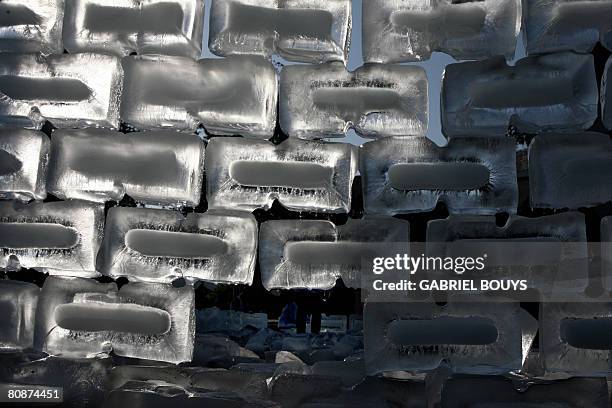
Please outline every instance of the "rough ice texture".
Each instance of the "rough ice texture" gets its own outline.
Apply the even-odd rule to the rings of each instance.
[[[61,53],[63,49],[61,36],[64,10],[64,0],[3,0],[0,4],[0,52],[41,52],[45,54]]]
[[[25,201],[32,199],[37,199],[41,200],[46,198],[46,186],[47,166],[50,144],[49,138],[42,132],[16,128],[12,129],[0,129],[0,199],[19,199]]]
[[[140,54],[158,54],[186,56],[197,59],[201,53],[204,16],[204,0],[66,0],[66,7],[63,34],[64,47],[70,52],[98,52],[123,56],[128,55],[133,52]]]
[[[388,63],[421,60],[428,60],[434,51],[444,52],[458,59],[480,59],[502,54],[508,58],[513,56],[521,22],[521,0],[454,1],[450,0],[433,1],[425,0],[369,0],[363,2],[363,57],[366,62]]]
[[[612,130],[612,57],[607,60],[604,70],[601,87],[601,93],[600,97],[602,121],[604,125],[608,130]]]
[[[100,283],[88,279],[48,277],[45,282],[39,300],[36,320],[35,347],[52,355],[60,355],[68,357],[91,357],[112,351],[121,356],[176,363],[191,361],[195,331],[194,303],[195,299],[193,288],[189,286],[178,288],[163,284],[128,283],[118,290],[114,283]]]
[[[426,138],[386,138],[364,144],[360,150],[360,170],[363,186],[365,212],[369,214],[381,214],[390,215],[434,210],[438,202],[443,202],[451,214],[494,214],[498,212],[516,213],[518,202],[518,190],[516,177],[515,146],[509,139],[485,138],[463,138],[452,140],[447,147],[438,147]]]
[[[95,269],[95,258],[102,240],[104,217],[103,206],[76,201],[54,202],[45,203],[35,202],[28,204],[12,201],[0,201],[0,268],[33,268],[54,274],[62,274],[82,276],[97,276]]]
[[[507,66],[503,58],[498,57],[483,61],[450,64],[446,68],[443,81],[441,109],[443,132],[447,137],[466,136],[502,136],[507,133],[509,125],[514,125],[520,132],[535,133],[542,131],[575,131],[590,128],[597,117],[598,107],[598,90],[594,67],[593,56],[570,53],[555,54],[525,58],[518,61],[515,67]]]
[[[321,220],[273,220],[265,222],[261,225],[259,254],[262,283],[267,290],[278,289],[316,289],[327,290],[335,287],[337,279],[341,279],[346,287],[361,288],[362,256],[372,256],[386,243],[409,243],[410,229],[408,222],[388,217],[368,217],[363,219],[351,219],[344,225],[336,227],[332,222]]]
[[[526,47],[528,54],[539,54],[563,51],[574,51],[584,53],[590,53],[598,41],[608,49],[612,51],[612,21],[610,17],[612,10],[612,3],[608,0],[525,0],[524,23],[526,35]]]
[[[363,136],[371,138],[390,136],[402,136],[425,135],[428,123],[427,79],[425,71],[421,67],[409,66],[394,66],[366,65],[353,72],[348,72],[340,62],[321,65],[295,65],[286,67],[281,71],[279,118],[281,127],[286,134],[306,139],[341,137],[351,128]]]
[[[0,351],[17,350],[32,348],[34,332],[34,319],[39,293],[39,288],[34,284],[20,281],[0,280],[0,308],[3,312],[2,320],[0,318]]]
[[[46,57],[35,54],[9,54],[5,53],[0,55],[0,127],[17,127],[40,128],[47,119],[57,128],[70,127],[119,127],[119,102],[121,94],[123,72],[119,60],[115,57],[98,54],[63,54]]]
[[[612,201],[612,143],[608,135],[592,132],[585,132],[572,134],[548,134],[538,136],[530,146],[529,155],[530,198],[532,208],[553,208],[560,209],[567,208],[574,209],[599,205]]]
[[[223,56],[242,54],[255,54],[268,57],[277,54],[289,61],[319,63],[329,61],[347,61],[348,57],[351,31],[351,0],[212,0],[209,48],[213,53]]]
[[[125,83],[121,109],[122,120],[139,129],[150,129],[163,128],[195,131],[200,124],[210,133],[224,135],[239,135],[267,138],[272,138],[276,123],[277,98],[278,88],[276,73],[271,63],[260,57],[250,56],[235,56],[224,59],[208,59],[197,62],[187,58],[155,56],[130,56],[123,59],[123,66],[125,73]]]
[[[80,199],[97,202],[113,200],[119,201],[126,194],[139,203],[172,207],[195,206],[199,203],[203,180],[204,144],[200,138],[195,135],[164,131],[154,132],[134,132],[126,134],[102,129],[88,129],[84,130],[59,130],[54,132],[51,144],[51,155],[47,188],[50,193],[62,199]]]
[[[335,212],[349,212],[350,206],[352,185],[357,169],[356,150],[352,145],[287,139],[277,146],[266,141],[238,138],[213,138],[207,146],[206,165],[207,198],[210,208],[226,208],[252,211],[259,208],[269,209],[275,199],[288,209],[300,211]]]
[[[218,211],[212,210],[204,214],[189,213],[186,217],[174,211],[114,207],[108,212],[103,244],[98,256],[98,268],[103,274],[113,277],[125,276],[131,281],[170,282],[181,277],[190,282],[201,280],[217,283],[251,284],[253,280],[257,248],[257,222],[251,214],[233,211]]]

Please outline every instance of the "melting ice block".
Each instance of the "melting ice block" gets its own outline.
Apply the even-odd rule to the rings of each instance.
[[[130,56],[123,59],[123,67],[125,71],[125,83],[121,109],[122,120],[139,129],[170,128],[180,130],[195,130],[201,124],[212,134],[232,135],[236,134],[266,138],[272,138],[276,123],[277,98],[278,88],[276,72],[272,64],[261,57],[247,56],[236,56],[224,59],[205,59],[197,62],[187,58],[156,56]]]
[[[516,213],[518,202],[518,190],[516,176],[515,144],[508,139],[486,138],[464,138],[451,140],[447,147],[438,147],[426,138],[385,138],[364,144],[360,150],[360,171],[362,178],[364,193],[364,205],[366,213],[390,215],[434,210],[438,202],[445,202],[450,213],[493,214],[500,212]]]
[[[198,59],[201,53],[204,16],[204,1],[200,0],[65,0],[66,6],[63,34],[64,47],[70,52],[97,52],[115,54],[121,56],[127,55],[133,52],[140,54],[164,54],[185,56]]]
[[[50,354],[74,357],[92,357],[98,354],[112,352],[121,356],[176,363],[191,361],[195,329],[194,304],[195,295],[192,287],[175,288],[170,285],[158,284],[131,283],[123,286],[119,291],[114,283],[105,284],[86,279],[49,277],[45,282],[38,302],[35,337],[35,347]]]
[[[63,51],[61,37],[64,8],[64,0],[3,0],[0,4],[0,52],[41,52],[45,54],[61,53]]]
[[[0,268],[12,269],[18,267],[33,268],[54,274],[74,274],[80,276],[97,276],[95,269],[95,258],[102,240],[104,213],[102,206],[73,201],[24,204],[12,201],[0,201]]]
[[[206,158],[207,197],[210,208],[228,208],[252,211],[258,208],[269,209],[275,199],[289,209],[328,212],[349,212],[350,206],[352,185],[357,169],[356,151],[351,145],[288,139],[277,145],[266,141],[237,138],[213,138],[208,144]]]
[[[393,243],[407,246],[410,240],[410,228],[407,222],[389,217],[369,217],[361,220],[350,219],[346,225],[336,227],[332,222],[321,220],[273,220],[262,223],[260,234],[260,266],[263,286],[268,290],[277,289],[295,289],[299,288],[328,290],[334,287],[338,279],[341,279],[346,287],[361,288],[361,279],[362,259],[373,257],[389,244]]]
[[[442,99],[441,103],[443,132],[447,137],[464,136],[504,136],[507,132],[509,125],[515,125],[520,132],[535,133],[541,131],[575,131],[589,128],[597,118],[598,104],[598,92],[593,60],[593,56],[570,53],[560,53],[520,59],[514,67],[507,66],[503,58],[493,58],[483,61],[458,63],[447,65],[442,86]]]
[[[9,126],[33,128],[40,128],[47,119],[56,127],[119,127],[119,101],[121,94],[123,72],[119,60],[115,57],[97,54],[64,54],[45,57],[37,54],[5,54],[0,54],[0,126]]]
[[[502,54],[510,59],[514,54],[516,41],[520,30],[521,20],[521,0],[491,0],[469,1],[443,0],[439,1],[417,0],[370,0],[363,2],[363,55],[366,62],[388,63],[421,60],[428,60],[434,51],[444,52],[458,59],[480,59]]]
[[[0,129],[0,199],[17,199],[25,201],[32,199],[37,199],[41,200],[46,198],[46,187],[47,165],[50,145],[49,138],[42,132],[30,130],[13,128],[15,129]]]
[[[131,281],[168,282],[181,277],[190,282],[201,280],[218,283],[251,284],[253,280],[257,248],[257,222],[251,214],[245,212],[212,210],[204,214],[189,213],[186,217],[175,211],[116,207],[109,210],[107,217],[104,239],[98,258],[98,268],[103,274],[113,277],[126,276]]]
[[[3,312],[3,316],[0,320],[0,351],[12,350],[14,349],[18,350],[32,348],[34,332],[34,322],[35,314],[39,293],[39,289],[36,285],[26,282],[7,280],[0,280],[0,308]]]
[[[348,72],[340,62],[321,65],[294,65],[285,67],[281,72],[281,86],[279,114],[281,127],[288,135],[308,139],[330,137],[341,137],[352,127],[364,137],[372,137],[426,135],[428,121],[427,80],[425,71],[421,67],[392,65],[366,65],[353,72]]]
[[[277,54],[290,61],[318,63],[329,61],[344,61],[348,59],[351,29],[351,0],[212,0],[209,47],[213,53],[223,56],[242,54],[256,54],[268,57],[273,54]]]
[[[81,199],[98,202],[113,200],[119,201],[126,194],[141,203],[173,207],[186,205],[194,206],[199,203],[203,181],[204,143],[195,135],[164,131],[156,132],[135,132],[127,134],[101,129],[87,129],[85,130],[58,130],[52,135],[51,158],[47,188],[50,193],[64,199]]]
[[[601,113],[602,121],[604,125],[608,130],[612,130],[612,57],[608,59],[608,60],[605,66],[603,75],[602,79],[600,100],[601,106]]]
[[[530,199],[532,208],[555,208],[559,209],[568,208],[574,209],[584,207],[594,206],[612,201],[612,143],[608,135],[591,132],[570,134],[549,134],[537,136],[529,148]]]

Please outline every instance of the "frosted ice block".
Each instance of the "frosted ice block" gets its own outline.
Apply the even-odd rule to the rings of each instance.
[[[181,277],[190,282],[201,280],[218,283],[251,284],[253,280],[257,248],[257,222],[251,214],[233,211],[218,211],[212,210],[203,214],[190,213],[186,217],[176,211],[115,207],[108,211],[104,240],[98,256],[98,268],[103,274],[113,277],[126,276],[131,281],[169,282]]]
[[[518,190],[516,176],[516,163],[515,145],[511,140],[499,138],[463,138],[451,140],[447,147],[438,147],[426,138],[386,138],[364,144],[360,150],[360,171],[362,178],[364,197],[364,206],[366,213],[390,215],[434,210],[438,202],[444,202],[451,214],[494,214],[498,212],[516,213],[518,202]]]
[[[538,136],[529,147],[529,161],[530,199],[532,208],[554,208],[561,209],[565,208],[576,209],[582,207],[596,206],[612,200],[612,142],[608,135],[591,132],[569,134],[548,134]]]
[[[446,67],[442,87],[441,113],[442,117],[443,133],[448,137],[472,135],[504,136],[507,132],[509,125],[514,125],[520,132],[535,133],[542,131],[575,131],[590,128],[597,117],[598,105],[598,92],[593,60],[593,56],[570,53],[559,53],[525,58],[518,61],[514,67],[507,66],[504,59],[498,57],[483,61],[450,64]]]
[[[45,54],[61,53],[63,51],[61,38],[64,9],[64,0],[3,0],[0,4],[0,52],[41,52]]]
[[[41,200],[46,198],[46,186],[47,166],[50,144],[49,138],[44,133],[31,130],[12,128],[14,129],[0,129],[0,199],[17,199],[25,201],[32,199],[37,199]]]
[[[388,136],[425,135],[428,123],[427,79],[425,71],[421,67],[393,65],[366,65],[353,72],[348,72],[340,62],[321,65],[293,65],[282,68],[280,81],[279,118],[281,127],[286,134],[306,139],[341,137],[351,128],[363,136],[371,138]]]
[[[204,0],[65,0],[66,7],[63,31],[64,47],[70,52],[98,52],[123,56],[132,53],[178,55],[198,59],[201,53],[204,16]]]
[[[232,135],[236,134],[266,138],[272,138],[276,123],[277,99],[278,88],[276,72],[271,63],[260,57],[250,56],[236,56],[223,59],[207,59],[197,62],[187,58],[163,56],[131,56],[124,58],[122,63],[125,71],[124,90],[121,108],[122,120],[139,129],[166,128],[180,130],[195,130],[201,124],[212,134]]]
[[[23,204],[15,201],[0,201],[0,268],[12,269],[17,267],[32,268],[52,273],[67,274],[75,274],[79,276],[97,276],[95,269],[95,258],[102,239],[104,219],[103,206],[74,201]]]
[[[600,101],[601,107],[601,115],[602,121],[604,125],[608,130],[612,130],[612,57],[607,60],[602,77]]]
[[[113,200],[120,201],[126,193],[137,202],[171,207],[194,206],[199,203],[203,180],[204,144],[200,138],[195,135],[164,131],[154,132],[134,132],[126,134],[102,129],[88,129],[84,130],[59,130],[53,133],[51,144],[51,158],[47,188],[50,193],[62,199],[80,199],[97,202]]]
[[[48,277],[45,282],[38,302],[35,337],[35,347],[52,355],[60,355],[68,357],[92,357],[98,354],[112,352],[121,356],[176,363],[191,361],[195,329],[194,307],[195,295],[192,287],[175,288],[170,285],[159,284],[129,283],[118,290],[114,283],[105,284],[85,279]]]
[[[319,63],[329,61],[347,61],[348,57],[351,31],[351,0],[212,0],[209,47],[213,53],[223,56],[242,54],[255,54],[267,57],[277,54],[289,61]]]
[[[39,293],[39,289],[36,285],[26,282],[7,280],[0,280],[0,309],[3,313],[0,323],[0,351],[17,350],[32,348],[34,332],[34,322],[35,314]]]
[[[444,52],[458,59],[480,59],[501,54],[510,59],[514,54],[516,41],[520,30],[521,20],[521,0],[491,0],[469,1],[443,0],[439,1],[419,0],[370,0],[363,2],[363,55],[366,62],[390,63],[429,59],[433,51]]]
[[[237,138],[213,138],[207,146],[206,165],[207,198],[210,208],[228,208],[252,211],[258,208],[269,209],[275,199],[290,210],[304,210],[324,212],[349,212],[350,206],[352,185],[357,169],[357,158],[356,151],[352,145],[287,139],[277,146],[267,141]]]
[[[119,124],[119,100],[121,96],[123,72],[119,60],[115,57],[98,54],[62,54],[45,57],[37,54],[12,54],[2,53],[0,57],[0,126],[36,128],[40,128],[47,119],[56,127],[105,127],[116,128]]]

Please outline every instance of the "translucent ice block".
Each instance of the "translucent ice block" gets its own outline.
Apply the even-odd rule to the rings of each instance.
[[[0,4],[0,52],[41,52],[45,54],[61,53],[63,51],[61,37],[64,8],[64,0],[3,0]]]
[[[160,54],[185,56],[198,59],[201,53],[204,16],[204,1],[200,0],[65,0],[66,6],[63,34],[64,47],[70,52],[97,52],[115,54],[121,56],[127,55],[133,52],[140,54]]]
[[[228,208],[252,211],[258,208],[270,208],[274,200],[278,200],[284,206],[293,210],[305,210],[327,212],[348,212],[350,207],[352,184],[357,168],[356,150],[350,145],[344,144],[303,141],[296,139],[288,139],[277,145],[265,141],[236,138],[213,138],[207,146],[206,165],[207,198],[210,208]]]
[[[329,61],[346,61],[348,57],[351,31],[351,0],[212,0],[209,47],[213,53],[223,56],[241,54],[255,54],[268,57],[273,54],[277,54],[290,61],[318,63]]]
[[[104,240],[98,256],[98,268],[103,274],[113,277],[126,276],[131,281],[168,282],[181,277],[190,282],[201,280],[218,283],[251,284],[253,280],[257,247],[257,224],[253,215],[243,212],[229,211],[225,212],[212,210],[204,214],[189,213],[186,217],[175,211],[115,207],[108,211]]]
[[[195,329],[194,304],[195,295],[192,287],[175,288],[170,285],[158,284],[130,283],[121,287],[119,291],[114,283],[105,284],[85,279],[48,277],[45,282],[39,300],[36,320],[35,347],[50,354],[74,357],[92,357],[98,354],[112,352],[121,356],[176,363],[191,361]]]
[[[410,228],[408,222],[388,217],[372,217],[359,220],[350,219],[346,225],[336,227],[332,222],[321,220],[273,220],[265,222],[261,225],[259,254],[262,283],[266,289],[295,289],[300,288],[328,290],[334,287],[340,278],[346,287],[361,288],[362,257],[374,256],[381,248],[383,243],[404,243],[407,247],[410,236]]]
[[[366,62],[388,63],[421,60],[428,60],[434,51],[444,52],[458,59],[480,59],[502,54],[508,58],[513,56],[521,22],[521,0],[494,0],[468,1],[443,0],[439,1],[417,0],[370,0],[363,2],[363,55]]]
[[[131,56],[123,59],[123,67],[125,71],[125,83],[121,109],[122,120],[139,129],[170,128],[180,130],[195,130],[201,124],[212,134],[232,135],[237,134],[267,138],[272,137],[276,122],[277,99],[278,87],[275,70],[270,62],[260,57],[246,56],[236,56],[224,59],[208,59],[197,62],[187,58],[155,56]]]
[[[193,206],[199,204],[203,179],[204,143],[195,135],[164,131],[156,132],[134,132],[126,134],[102,129],[88,129],[84,130],[57,130],[52,136],[51,156],[47,188],[50,193],[64,199],[81,199],[98,202],[121,199],[126,194],[140,203],[173,207],[186,205]]]
[[[39,293],[39,289],[36,285],[26,282],[6,280],[0,280],[0,308],[3,312],[3,316],[0,320],[0,351],[5,351],[7,350],[32,348],[34,332],[34,319]]]
[[[349,73],[340,62],[321,65],[294,65],[285,67],[281,73],[281,86],[279,114],[280,125],[287,135],[308,139],[328,137],[342,137],[348,129],[353,128],[364,137],[374,137],[416,135],[426,134],[428,121],[427,78],[423,68],[413,66],[367,65]]]
[[[583,55],[571,53],[560,53],[520,59],[514,67],[507,66],[503,58],[493,58],[483,61],[451,64],[446,67],[442,88],[442,100],[441,104],[443,132],[447,137],[471,135],[503,136],[507,133],[508,127],[512,124],[521,132],[534,133],[541,131],[574,131],[589,128],[597,118],[598,104],[598,92],[592,55]]]
[[[246,313],[233,310],[222,310],[216,307],[196,310],[197,326],[197,333],[223,333],[231,335],[235,334],[248,327],[258,330],[264,329],[268,327],[268,317],[266,313]]]
[[[516,213],[518,202],[518,190],[516,176],[516,156],[514,143],[508,139],[486,138],[463,138],[451,140],[447,147],[438,147],[426,138],[386,138],[362,145],[360,152],[360,169],[364,192],[364,205],[366,213],[390,215],[434,210],[438,202],[445,203],[450,213],[493,214],[500,212]]]
[[[16,129],[0,129],[0,199],[19,199],[25,201],[32,199],[37,199],[41,200],[46,198],[46,186],[47,166],[50,144],[49,139],[43,132],[14,128]]]
[[[602,79],[600,100],[601,106],[601,113],[602,121],[604,125],[608,130],[612,130],[612,57],[608,59],[608,60],[605,66],[603,75]]]
[[[530,198],[532,208],[555,208],[560,209],[567,208],[576,209],[582,207],[594,206],[612,201],[612,143],[608,135],[591,132],[570,134],[550,134],[538,136],[530,146],[529,156]]]
[[[115,57],[97,54],[63,54],[46,57],[35,54],[0,54],[0,126],[8,126],[40,128],[47,119],[56,127],[119,127],[119,103],[122,87],[122,69],[119,60]]]
[[[0,268],[14,269],[18,266],[46,271],[63,274],[75,274],[79,276],[97,276],[95,269],[95,258],[102,239],[104,214],[102,206],[75,201],[23,204],[15,201],[0,201]]]

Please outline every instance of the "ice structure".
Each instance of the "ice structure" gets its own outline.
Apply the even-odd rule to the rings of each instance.
[[[61,53],[63,49],[61,36],[64,10],[64,0],[3,0],[0,4],[0,52],[41,52],[45,54]]]
[[[207,147],[206,166],[207,199],[210,208],[225,208],[252,211],[259,208],[269,209],[275,199],[284,206],[295,211],[348,212],[350,208],[352,185],[357,169],[357,157],[356,150],[353,146],[346,144],[305,141],[297,139],[288,139],[277,145],[267,141],[238,138],[212,138]]]
[[[271,63],[260,57],[252,56],[235,56],[224,59],[205,59],[197,62],[187,58],[164,56],[130,56],[124,58],[122,62],[125,73],[125,83],[121,109],[121,119],[130,125],[143,130],[161,128],[195,131],[200,124],[210,133],[218,135],[240,135],[267,138],[272,138],[276,123],[277,99],[278,87],[275,69]]]
[[[434,51],[444,52],[458,59],[481,59],[498,55],[502,55],[509,59],[514,55],[515,47],[521,24],[521,0],[492,0],[470,1],[442,0],[438,1],[420,0],[370,0],[363,2],[363,57],[366,62],[391,63],[421,60],[428,60]]]
[[[126,134],[102,129],[87,129],[83,130],[59,130],[53,133],[51,144],[51,156],[47,186],[48,192],[62,199],[80,199],[97,202],[103,202],[113,200],[120,201],[126,193],[138,203],[172,207],[195,206],[199,203],[203,181],[204,143],[195,135],[167,131],[151,132],[134,132]]]
[[[216,307],[196,310],[197,327],[196,328],[198,333],[224,333],[230,335],[237,333],[248,327],[258,330],[266,329],[268,326],[268,317],[266,313],[246,313],[233,310],[222,310]]]
[[[389,136],[424,136],[427,130],[428,120],[428,86],[426,73],[421,67],[393,65],[366,65],[350,73],[340,62],[321,65],[293,65],[282,68],[280,81],[279,118],[281,129],[290,136],[306,139],[341,137],[351,128],[364,137],[373,138]]]
[[[277,54],[289,61],[320,63],[330,61],[347,61],[348,57],[351,31],[351,0],[212,0],[209,47],[212,52],[221,56],[244,54],[255,54],[267,57]]]
[[[35,314],[39,293],[39,288],[35,285],[31,283],[11,280],[0,280],[0,309],[3,313],[3,317],[0,321],[0,351],[17,350],[32,348],[33,344]]]
[[[595,206],[612,201],[612,143],[608,135],[592,132],[569,134],[548,134],[538,136],[529,147],[529,161],[530,199],[532,208],[552,208],[561,209],[566,208],[575,209],[583,207]]]
[[[442,87],[441,115],[444,135],[450,138],[458,136],[503,136],[507,133],[509,125],[515,126],[520,132],[535,133],[542,131],[578,131],[591,127],[597,117],[598,107],[598,92],[594,66],[593,56],[570,53],[559,53],[525,58],[518,61],[514,67],[506,65],[505,60],[499,57],[481,61],[451,64],[446,67]]]
[[[11,129],[0,129],[0,199],[16,199],[26,201],[33,199],[42,200],[46,198],[46,186],[47,166],[50,144],[49,138],[42,132],[17,128]]]
[[[65,0],[66,6],[63,33],[64,46],[70,53],[83,52],[97,52],[122,56],[128,55],[133,52],[140,54],[159,54],[184,56],[196,59],[200,57],[202,45],[202,35],[204,19],[204,0]]]
[[[257,248],[257,222],[251,214],[245,212],[212,210],[204,214],[190,213],[185,217],[179,212],[163,210],[115,207],[108,211],[104,239],[98,258],[98,271],[113,278],[124,276],[131,281],[162,282],[168,283],[182,276],[188,283],[202,280],[216,283],[251,284],[253,280]]]
[[[119,102],[121,97],[123,72],[119,61],[116,57],[91,53],[54,55],[46,57],[36,54],[19,54],[1,53],[0,58],[0,127],[22,127],[39,129],[47,119],[57,128],[89,127],[101,127],[116,128],[119,124]]]
[[[410,227],[407,222],[389,217],[368,217],[363,219],[350,219],[346,225],[336,226],[328,220],[273,220],[264,222],[261,226],[259,255],[262,280],[263,285],[267,290],[278,289],[314,289],[329,290],[335,286],[337,279],[341,279],[346,287],[361,288],[362,284],[361,274],[363,258],[371,258],[390,244],[404,244],[407,249],[410,238]]]
[[[515,145],[511,140],[499,138],[463,138],[451,140],[447,147],[438,147],[426,138],[386,138],[364,144],[360,150],[360,171],[362,178],[364,197],[364,206],[366,214],[377,214],[392,215],[403,213],[430,211],[435,208],[438,202],[444,202],[451,214],[494,214],[498,212],[516,213],[518,202],[518,190],[516,178],[516,162]]]
[[[608,60],[605,66],[601,86],[601,94],[600,96],[601,112],[602,121],[604,125],[608,130],[612,130],[612,71],[612,57],[608,59]]]
[[[162,284],[129,283],[118,290],[114,282],[106,284],[87,279],[48,277],[45,282],[38,302],[35,336],[35,347],[49,354],[70,357],[93,357],[99,354],[113,351],[115,355],[174,363],[191,361],[195,329],[194,305],[195,299],[193,288],[189,286],[178,288]]]
[[[15,269],[19,267],[32,268],[53,274],[64,274],[80,276],[99,276],[95,270],[95,258],[102,239],[104,216],[103,206],[76,201],[52,202],[45,203],[37,202],[26,204],[14,201],[0,201],[0,268]]]

